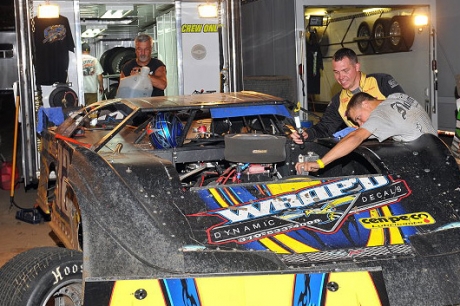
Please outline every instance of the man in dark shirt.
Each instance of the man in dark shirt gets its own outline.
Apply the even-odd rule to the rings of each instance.
[[[151,96],[164,96],[164,91],[167,86],[166,66],[162,61],[151,57],[153,40],[148,34],[140,34],[135,39],[135,48],[136,58],[129,61],[122,68],[120,75],[120,80],[131,75],[138,74],[143,66],[146,66],[150,68],[150,73],[149,75],[153,88]]]

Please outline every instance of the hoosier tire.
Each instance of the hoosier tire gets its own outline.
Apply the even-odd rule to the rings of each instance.
[[[16,256],[0,268],[0,306],[43,306],[47,305],[78,306],[83,305],[82,284],[82,266],[83,264],[82,253],[74,250],[56,247],[42,247],[32,249],[24,252]]]

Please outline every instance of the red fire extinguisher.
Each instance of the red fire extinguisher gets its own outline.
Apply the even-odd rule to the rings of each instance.
[[[13,166],[12,162],[9,162],[5,160],[3,156],[1,156],[2,160],[2,163],[0,171],[1,175],[1,183],[0,188],[4,190],[10,190],[11,186],[11,180],[13,176],[12,172],[13,170]],[[15,167],[15,176],[14,174],[15,189],[19,188],[19,171],[17,167]]]

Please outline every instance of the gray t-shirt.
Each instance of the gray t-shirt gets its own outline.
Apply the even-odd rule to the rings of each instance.
[[[390,95],[373,110],[368,119],[361,127],[369,131],[376,138],[381,142],[391,137],[396,141],[401,141],[403,142],[415,140],[425,133],[429,133],[437,136],[437,132],[426,112],[414,98],[402,93],[396,93]]]

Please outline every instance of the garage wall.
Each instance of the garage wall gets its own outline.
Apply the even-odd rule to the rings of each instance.
[[[243,67],[243,77],[264,76],[286,76],[292,79],[294,88],[296,85],[297,72],[296,65],[295,32],[294,34],[295,24],[294,0],[263,0],[243,3],[241,7]],[[249,85],[245,83],[245,89]],[[291,97],[281,97],[284,98],[291,99]]]
[[[437,41],[438,77],[438,97],[439,105],[438,109],[439,123],[439,129],[454,131],[455,127],[455,100],[454,96],[455,80],[455,75],[460,74],[460,45],[459,41],[460,37],[458,33],[460,26],[460,1],[456,0],[436,0],[437,12],[437,23],[436,27]]]

